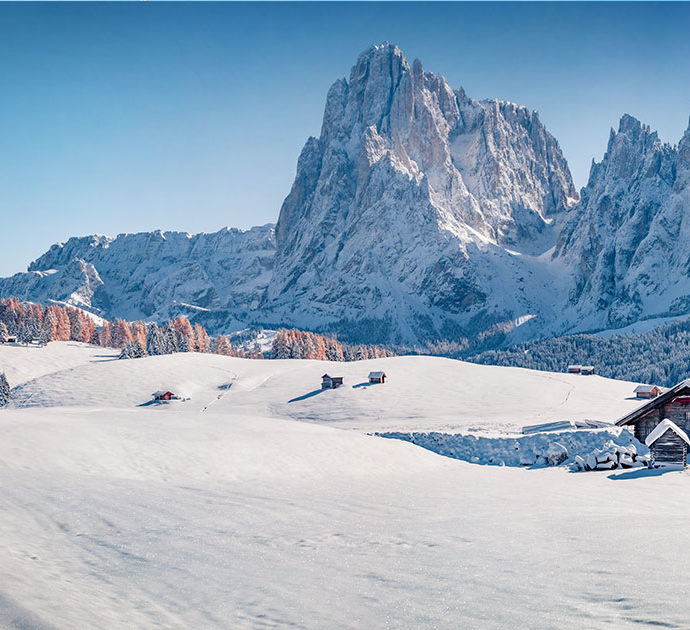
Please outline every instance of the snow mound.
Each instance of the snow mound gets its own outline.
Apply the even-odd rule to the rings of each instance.
[[[510,466],[553,466],[568,462],[581,460],[591,452],[602,453],[594,449],[617,449],[626,454],[645,448],[626,430],[605,429],[601,430],[582,430],[557,433],[526,435],[515,437],[478,437],[474,435],[431,433],[403,433],[399,432],[377,433],[381,437],[407,441],[444,456],[479,464]]]

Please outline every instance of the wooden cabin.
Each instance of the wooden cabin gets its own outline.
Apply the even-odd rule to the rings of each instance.
[[[156,391],[152,396],[155,401],[168,401],[179,398],[172,392],[167,391]]]
[[[17,336],[15,335],[8,335],[3,343],[17,343]]]
[[[634,392],[637,398],[643,399],[647,399],[654,398],[660,394],[661,390],[658,386],[654,385],[641,385],[635,388]]]
[[[343,384],[343,377],[337,377],[331,376],[325,373],[322,377],[321,389],[335,389]]]
[[[579,374],[581,370],[582,366],[580,365],[569,365],[566,372],[574,374]]]
[[[645,443],[650,449],[654,463],[664,465],[672,465],[685,466],[687,461],[688,447],[690,443],[687,433],[678,427],[675,423],[668,419],[663,419],[646,438]]]
[[[585,366],[584,365],[580,367],[580,372],[578,372],[582,375],[593,375],[595,371],[595,370],[594,366],[589,365]]]
[[[615,423],[619,426],[625,426],[632,430],[635,436],[640,442],[645,443],[647,438],[662,421],[667,419],[686,434],[690,433],[690,380],[685,380],[651,399],[633,411],[625,415]]]
[[[381,371],[371,371],[368,376],[369,383],[372,384],[385,383],[386,376],[385,372]]]

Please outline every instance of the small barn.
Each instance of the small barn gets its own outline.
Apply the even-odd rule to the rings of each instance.
[[[385,372],[381,371],[371,371],[368,376],[369,383],[372,384],[385,383],[386,376]]]
[[[329,376],[331,375],[325,374],[322,377],[321,389],[335,389],[339,387],[343,384],[343,377]]]
[[[179,398],[174,393],[166,390],[162,390],[160,391],[154,392],[152,396],[155,401],[168,401]]]
[[[661,390],[658,386],[654,385],[641,385],[635,388],[634,392],[637,398],[646,399],[654,398],[660,394]]]
[[[688,435],[673,422],[669,419],[665,419],[660,422],[646,438],[645,443],[650,449],[654,463],[665,465],[674,465],[685,466],[690,442]]]
[[[569,365],[566,372],[574,374],[579,374],[581,371],[582,366],[580,365]]]
[[[587,366],[583,365],[580,369],[580,374],[583,375],[592,375],[596,372],[594,366],[588,365]]]

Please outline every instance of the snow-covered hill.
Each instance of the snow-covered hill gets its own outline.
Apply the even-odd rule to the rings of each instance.
[[[438,627],[561,627],[586,621],[589,627],[637,627],[645,623],[681,628],[689,612],[684,591],[690,558],[686,545],[667,545],[667,531],[682,532],[688,516],[678,498],[687,483],[686,473],[567,473],[563,468],[534,469],[477,465],[441,456],[406,442],[366,435],[383,428],[420,431],[453,429],[487,438],[499,432],[509,437],[520,424],[543,418],[614,417],[640,403],[628,399],[632,385],[603,379],[478,366],[443,359],[403,357],[344,365],[305,361],[255,361],[189,353],[118,362],[86,346],[54,342],[43,349],[0,346],[0,367],[35,396],[0,412],[0,627],[76,628]],[[160,405],[138,406],[158,387],[180,388],[190,399]],[[323,370],[333,368],[346,377],[343,388],[315,394]],[[390,377],[384,385],[359,386],[372,366],[384,368]],[[644,545],[620,527],[632,523],[644,536]],[[621,584],[636,583],[633,595],[621,596]]]

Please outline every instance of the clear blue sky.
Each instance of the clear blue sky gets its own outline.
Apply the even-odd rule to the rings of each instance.
[[[162,229],[212,232],[226,225],[244,227],[274,221],[292,181],[299,152],[307,137],[319,133],[326,91],[336,78],[347,75],[358,54],[370,44],[390,41],[399,44],[411,61],[417,56],[427,69],[445,75],[453,87],[463,86],[474,98],[499,97],[539,110],[543,121],[560,142],[579,187],[585,184],[592,158],[602,157],[610,130],[626,112],[657,129],[662,139],[676,144],[688,124],[690,112],[690,4],[519,3],[245,4],[197,3],[0,3],[0,275],[18,272],[53,243],[74,235]]]

